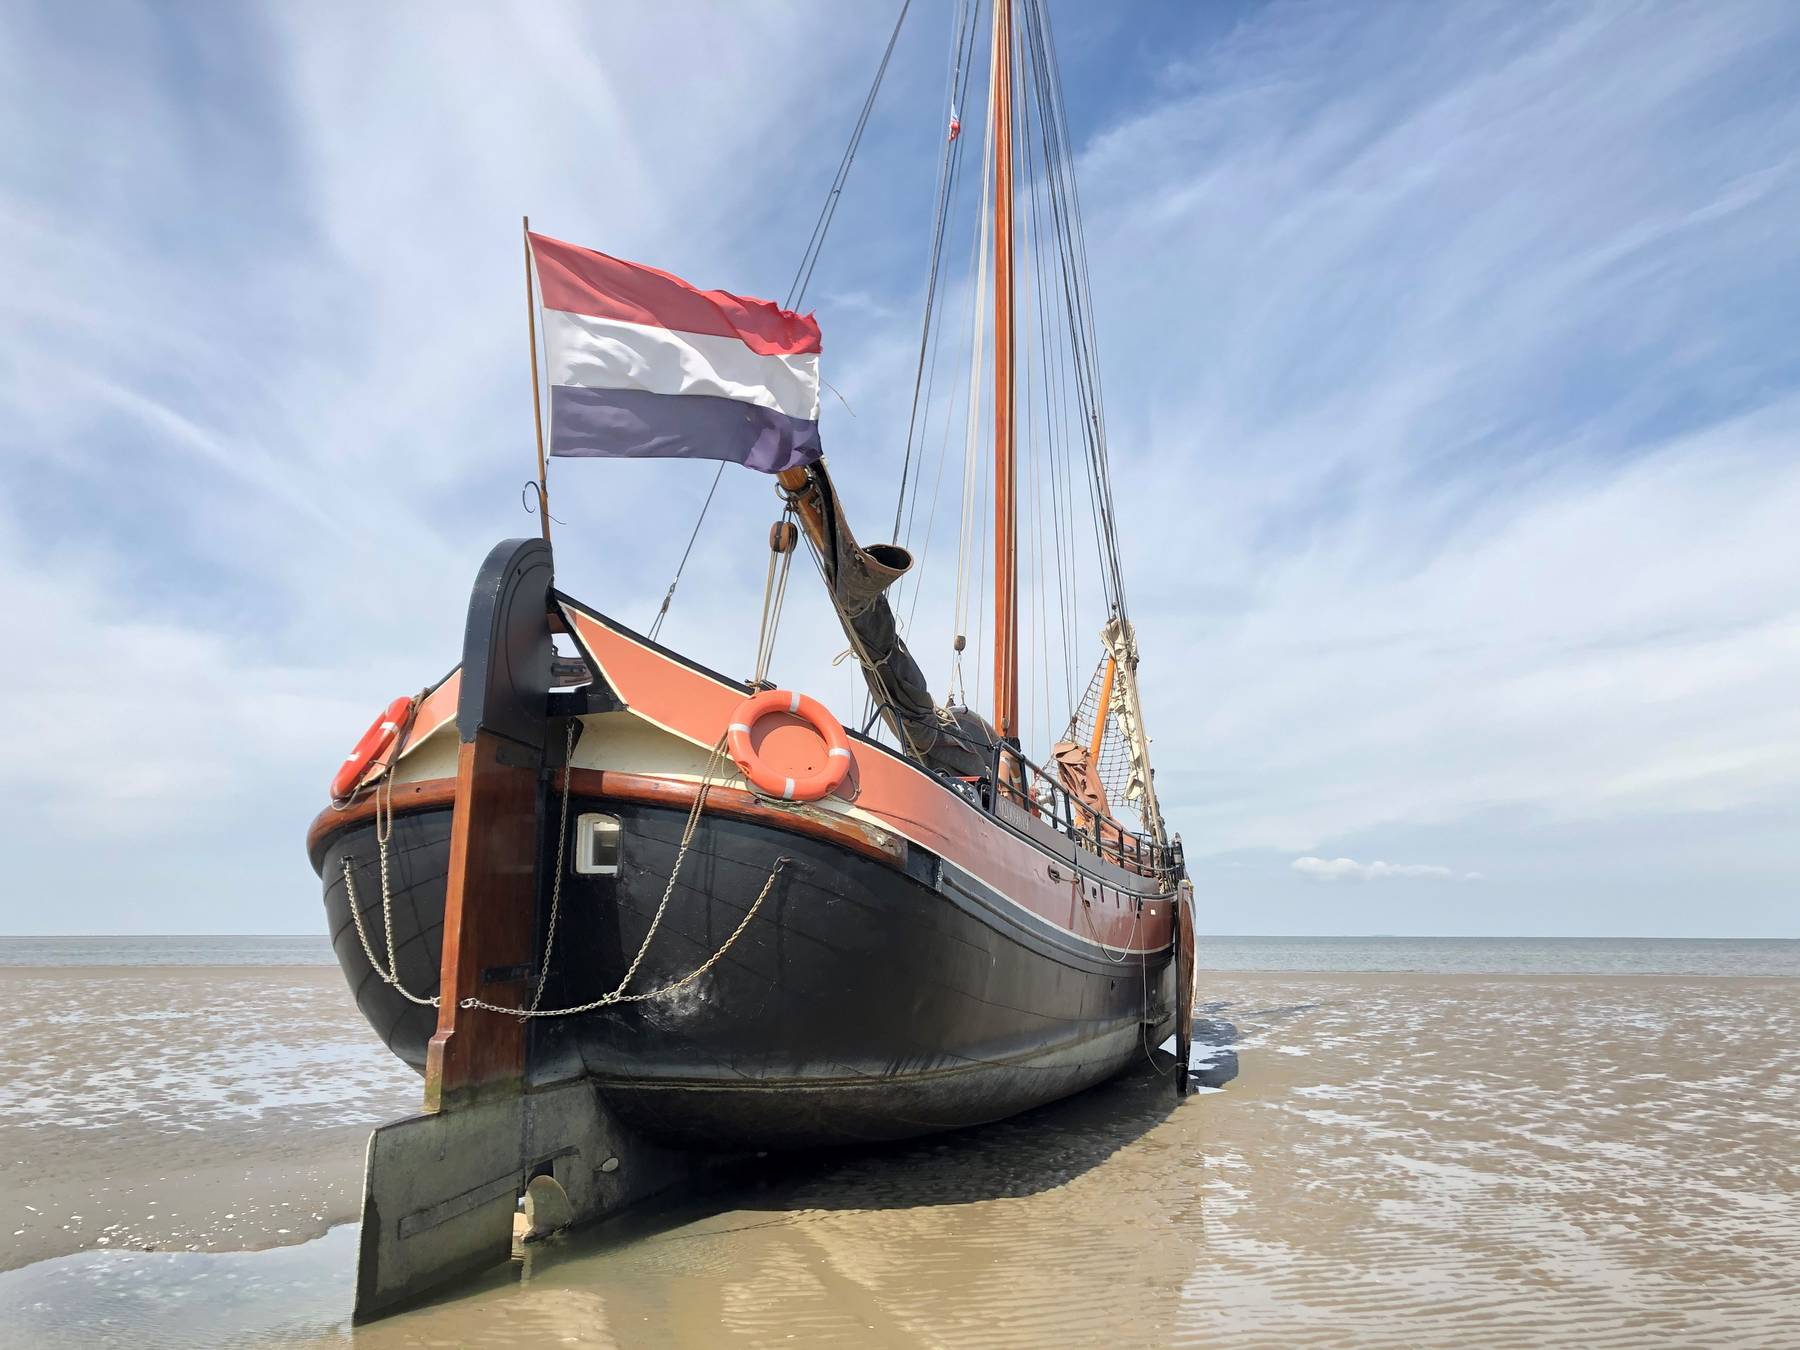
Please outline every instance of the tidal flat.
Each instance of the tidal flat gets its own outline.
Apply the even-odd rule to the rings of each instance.
[[[334,970],[303,967],[14,968],[0,972],[0,1118],[6,1223],[0,1231],[0,1324],[17,1343],[40,1345],[941,1346],[1774,1345],[1800,1342],[1800,1060],[1800,977],[1776,976],[1211,971],[1204,974],[1195,1058],[1203,1090],[1177,1103],[1160,1059],[1086,1095],[1006,1123],[899,1146],[755,1161],[626,1221],[533,1247],[526,1260],[381,1324],[350,1328],[356,1204],[366,1129],[416,1106],[417,1082],[367,1032]]]

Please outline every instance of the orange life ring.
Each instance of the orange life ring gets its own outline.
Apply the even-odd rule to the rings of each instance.
[[[394,741],[411,712],[415,700],[407,695],[392,701],[370,726],[344,761],[331,783],[331,797],[339,801],[348,798],[357,788],[371,765]]]
[[[783,800],[814,801],[825,797],[843,782],[850,768],[851,754],[845,730],[828,709],[811,697],[787,690],[770,690],[749,697],[734,710],[727,735],[727,749],[742,774],[763,793]],[[774,772],[760,760],[750,742],[750,732],[763,718],[776,713],[789,713],[805,721],[824,741],[828,751],[824,768],[798,779]]]

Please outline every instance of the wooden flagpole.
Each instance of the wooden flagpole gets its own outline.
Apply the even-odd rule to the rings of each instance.
[[[547,489],[547,464],[544,434],[536,326],[536,307],[533,289],[533,263],[528,216],[522,216],[528,324],[538,471],[539,509],[542,538],[548,544],[551,536]]]

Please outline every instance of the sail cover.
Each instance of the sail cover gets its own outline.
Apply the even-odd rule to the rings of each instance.
[[[550,392],[552,456],[700,458],[731,461],[771,474],[810,463],[821,455],[818,428],[820,331],[816,321],[763,300],[696,288],[673,275],[534,233],[529,235],[538,279]]]
[[[834,606],[861,665],[871,694],[904,746],[912,754],[939,772],[957,776],[979,777],[991,770],[995,733],[986,721],[968,708],[936,708],[924,675],[900,634],[885,590],[912,565],[905,548],[884,544],[860,547],[848,526],[824,463],[812,467],[806,492],[812,494],[824,542],[818,553]]]

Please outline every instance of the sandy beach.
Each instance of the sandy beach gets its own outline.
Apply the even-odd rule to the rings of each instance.
[[[1791,1145],[1800,1124],[1800,980],[1774,978],[1232,973],[1207,974],[1198,1052],[1207,1088],[1179,1105],[1153,1065],[1087,1095],[1009,1123],[894,1148],[761,1162],[707,1194],[533,1250],[524,1270],[501,1270],[434,1304],[355,1332],[356,1345],[1170,1345],[1776,1345],[1800,1342],[1800,1164]],[[7,973],[7,1192],[45,1211],[6,1248],[9,1266],[112,1239],[111,1247],[0,1274],[0,1310],[43,1345],[175,1335],[186,1344],[347,1344],[354,1229],[252,1257],[212,1252],[300,1240],[353,1213],[365,1127],[412,1105],[414,1085],[355,1024],[335,971],[144,970],[78,973],[107,1011],[33,1031],[18,1011],[77,996],[68,971]],[[222,1008],[216,1019],[118,1020],[182,1003]],[[99,1069],[100,1030],[128,1049],[127,1068]],[[204,1288],[205,1300],[170,1300],[181,1288]],[[41,1103],[21,1122],[18,1092]]]

